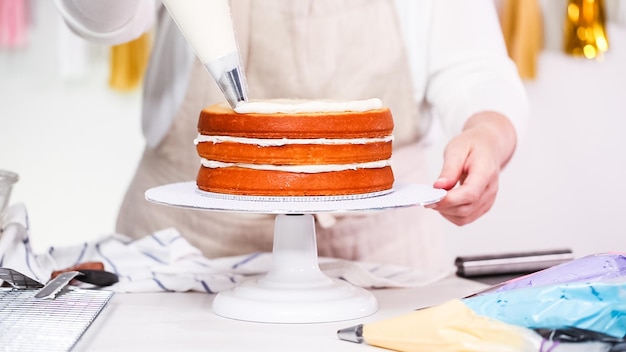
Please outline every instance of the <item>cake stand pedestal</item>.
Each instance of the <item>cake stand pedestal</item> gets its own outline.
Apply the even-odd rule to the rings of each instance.
[[[274,323],[314,323],[347,320],[369,316],[377,311],[377,301],[371,292],[339,279],[330,278],[320,271],[318,261],[314,219],[312,214],[322,212],[368,211],[435,203],[445,196],[445,191],[423,185],[399,184],[389,193],[354,199],[347,199],[340,197],[238,197],[198,191],[194,182],[183,182],[152,188],[145,193],[147,200],[161,204],[185,208],[215,211],[250,212],[276,214],[271,269],[265,276],[243,282],[232,289],[218,293],[213,302],[213,312],[223,317],[248,321]]]

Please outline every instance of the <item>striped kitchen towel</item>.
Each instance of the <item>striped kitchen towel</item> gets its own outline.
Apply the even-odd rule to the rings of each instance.
[[[168,228],[136,240],[121,234],[111,234],[92,241],[70,246],[52,247],[41,253],[35,253],[30,245],[28,215],[26,208],[22,203],[11,205],[0,235],[0,267],[11,268],[44,283],[48,281],[53,271],[60,270],[82,263],[95,261],[104,263],[105,269],[118,275],[120,281],[109,288],[117,292],[155,292],[168,291],[177,292],[194,291],[214,293],[231,288],[243,281],[266,274],[272,268],[272,254],[263,252],[212,259],[206,258],[199,249],[191,245],[176,229]],[[330,277],[339,278],[361,287],[372,288],[395,287],[419,287],[438,281],[454,273],[452,268],[443,272],[423,272],[400,266],[358,262],[328,258],[319,258],[319,265],[322,272]]]

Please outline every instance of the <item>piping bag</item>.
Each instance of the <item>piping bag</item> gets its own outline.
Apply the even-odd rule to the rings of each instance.
[[[368,344],[398,351],[587,351],[626,351],[626,253],[603,253],[580,258],[511,281],[508,285],[498,285],[498,289],[482,291],[466,298],[449,301],[437,306],[420,309],[401,316],[339,330],[338,337],[343,340]]]
[[[245,76],[234,32],[230,8],[228,0],[210,0],[206,1],[184,0],[162,0],[170,15],[194,51],[198,58],[216,82],[228,102],[233,109],[239,104],[248,100]]]

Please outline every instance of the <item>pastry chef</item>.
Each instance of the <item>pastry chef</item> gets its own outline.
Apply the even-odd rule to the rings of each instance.
[[[378,97],[392,110],[395,123],[393,164],[396,181],[431,184],[449,190],[444,200],[428,208],[412,207],[361,214],[334,215],[322,214],[316,216],[319,255],[323,256],[411,266],[427,270],[438,270],[447,265],[441,227],[444,218],[458,225],[468,224],[487,212],[496,200],[499,173],[513,155],[528,116],[528,105],[524,89],[513,62],[508,58],[493,0],[297,0],[231,0],[234,28],[247,79],[250,99],[290,98],[356,100]],[[111,45],[127,42],[154,28],[154,43],[143,87],[142,128],[147,144],[119,211],[116,232],[138,238],[167,227],[174,227],[209,258],[272,250],[274,215],[194,211],[148,203],[144,197],[145,190],[156,186],[195,179],[200,164],[193,142],[200,110],[210,104],[223,101],[224,97],[160,2],[153,0],[54,0],[69,29],[88,40]],[[439,176],[434,179],[428,169],[426,136],[434,121],[441,121],[448,139]]]

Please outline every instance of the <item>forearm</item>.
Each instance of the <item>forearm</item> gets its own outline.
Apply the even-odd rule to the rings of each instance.
[[[529,106],[524,85],[519,76],[515,65],[508,56],[500,30],[497,13],[491,0],[470,1],[438,0],[434,4],[433,16],[439,21],[433,20],[432,36],[428,51],[430,56],[428,70],[429,83],[426,92],[426,100],[431,104],[449,136],[455,136],[473,123],[468,123],[468,118],[485,111],[493,111],[505,116],[515,129],[517,144],[522,143],[529,115]],[[458,13],[452,10],[460,6]]]
[[[154,0],[108,0],[104,1],[92,0],[55,0],[56,7],[70,29],[80,36],[90,40],[105,44],[117,44],[129,41],[138,37],[150,28],[154,21],[156,4]]]

